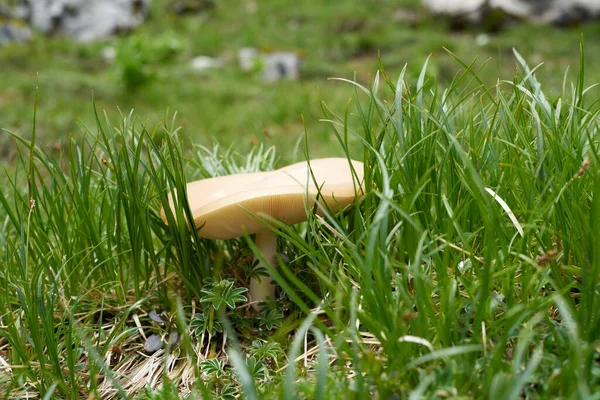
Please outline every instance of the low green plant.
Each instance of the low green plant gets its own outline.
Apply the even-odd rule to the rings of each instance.
[[[157,77],[153,67],[154,66],[167,63],[182,49],[181,43],[174,37],[166,35],[151,40],[139,35],[132,35],[120,43],[115,52],[114,67],[121,82],[124,88],[127,93],[135,93],[135,91],[150,84]]]

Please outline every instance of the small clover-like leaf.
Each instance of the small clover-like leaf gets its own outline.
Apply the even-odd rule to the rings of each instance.
[[[254,278],[259,277],[269,277],[270,275],[266,268],[261,264],[253,267],[248,276]]]
[[[248,349],[249,354],[256,358],[258,361],[271,360],[278,366],[278,358],[284,354],[283,350],[280,344],[276,342],[259,340],[257,339],[252,342]]]
[[[272,309],[267,314],[261,321],[261,325],[268,330],[276,329],[280,327],[282,323],[283,319],[283,314],[280,310]]]
[[[199,339],[204,333],[208,333],[209,327],[208,321],[204,314],[195,314],[190,323],[190,328],[194,335]],[[213,326],[210,334],[214,336],[217,332],[223,332],[223,327],[219,321],[213,321]]]
[[[248,368],[248,371],[254,380],[264,380],[266,376],[265,370],[266,368],[263,362],[255,360],[257,359],[251,356],[246,359],[246,364]]]
[[[248,290],[245,288],[234,288],[234,281],[222,280],[218,282],[202,289],[203,296],[200,298],[200,302],[210,304],[215,310],[219,310],[224,305],[231,309],[235,309],[235,303],[247,301],[246,297],[242,295]]]
[[[225,385],[224,385],[221,390],[219,394],[219,398],[225,400],[235,400],[237,397],[237,392],[234,385],[230,383],[229,383]]]
[[[201,362],[200,364],[200,368],[203,374],[209,375],[213,375],[218,378],[225,375],[225,364],[224,360],[214,359],[216,358],[212,358]]]
[[[230,288],[230,289],[227,293],[227,297],[224,298],[224,300],[227,305],[230,309],[234,309],[235,307],[235,303],[242,302],[246,302],[247,298],[243,295],[247,290],[248,289],[241,287],[237,287],[239,288]]]

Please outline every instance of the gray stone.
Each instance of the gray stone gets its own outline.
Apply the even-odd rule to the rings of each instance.
[[[12,42],[19,43],[26,43],[31,39],[32,35],[31,30],[26,26],[21,26],[15,23],[11,22],[4,23],[0,22],[0,45],[7,44]]]
[[[159,335],[155,334],[153,334],[147,338],[145,342],[143,347],[145,351],[149,354],[153,354],[154,353],[162,348],[164,344],[162,339]]]
[[[486,16],[493,10],[498,10],[509,16],[519,19],[541,23],[570,24],[598,18],[600,14],[600,0],[422,0],[428,9],[436,14],[442,14],[476,23],[482,23]]]
[[[428,9],[435,14],[447,15],[451,17],[456,17],[463,18],[469,21],[475,22],[481,18],[482,11],[487,0],[423,0],[423,2]]]
[[[0,4],[0,45],[14,42],[19,43],[23,43],[27,42],[31,39],[32,35],[31,31],[23,20],[12,10]]]
[[[300,60],[297,54],[293,52],[283,52],[261,53],[256,49],[252,48],[243,48],[238,51],[238,59],[240,64],[240,68],[245,71],[258,70],[262,72],[261,78],[267,82],[272,82],[280,80],[297,80],[299,77],[299,72]]]
[[[300,63],[298,55],[292,52],[277,52],[271,53],[262,56],[263,67],[262,74],[262,79],[267,82],[271,82],[284,79],[289,80],[297,80],[299,76],[299,67]]]
[[[29,11],[29,20],[34,27],[47,34],[61,34],[69,36],[81,41],[89,41],[101,39],[120,32],[133,30],[147,17],[151,0],[29,0],[27,3]]]

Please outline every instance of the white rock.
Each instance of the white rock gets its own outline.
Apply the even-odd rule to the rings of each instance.
[[[198,56],[194,58],[190,62],[191,68],[195,71],[203,71],[209,69],[222,67],[224,62],[220,59],[217,59],[206,56]]]
[[[299,66],[300,64],[298,55],[296,53],[288,52],[278,52],[276,53],[271,53],[267,54],[262,57],[263,65],[262,78],[264,81],[271,82],[284,79],[291,80],[297,80],[299,76]]]
[[[43,32],[49,34],[63,34],[82,41],[90,41],[104,38],[121,31],[128,31],[138,26],[148,15],[151,0],[29,0],[29,12],[32,25]]]
[[[116,50],[115,48],[111,46],[107,46],[102,49],[102,56],[105,61],[109,63],[112,63],[116,57]]]
[[[246,47],[239,50],[238,53],[238,59],[240,67],[243,71],[250,71],[255,68],[257,61],[258,53],[258,49]]]
[[[256,48],[243,48],[238,51],[238,57],[240,68],[244,71],[250,71],[258,69],[262,71],[262,79],[267,82],[271,82],[284,79],[291,80],[295,80],[299,78],[299,70],[300,60],[297,54],[293,52],[284,52],[260,53]]]
[[[477,46],[481,47],[486,46],[489,42],[490,40],[489,35],[485,34],[480,34],[475,37],[475,42]]]
[[[460,16],[470,20],[477,20],[480,18],[482,10],[486,0],[422,0],[428,9],[437,14],[443,14],[451,16]]]
[[[578,13],[583,12],[589,17],[597,17],[600,12],[600,0],[539,0],[536,2],[531,2],[524,0],[490,0],[490,7],[501,9],[507,13],[514,16],[525,19],[530,19],[537,22],[542,22],[549,23],[558,22],[564,19],[578,19]]]
[[[512,16],[537,22],[552,23],[574,22],[587,19],[596,18],[600,15],[600,0],[475,0],[423,0],[424,4],[434,13],[448,15],[454,17],[460,17],[473,22],[480,22],[486,8],[499,9]]]

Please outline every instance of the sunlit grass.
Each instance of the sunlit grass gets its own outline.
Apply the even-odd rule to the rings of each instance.
[[[339,152],[365,163],[365,195],[356,207],[293,227],[279,226],[280,264],[270,270],[282,289],[278,299],[257,312],[247,305],[243,292],[253,271],[252,240],[216,242],[199,238],[184,221],[191,221],[190,211],[180,205],[164,224],[158,213],[174,189],[183,203],[185,181],[230,173],[271,169],[278,163],[273,149],[257,148],[246,157],[227,149],[187,148],[179,138],[174,118],[150,128],[125,114],[118,123],[97,115],[94,129],[83,128],[85,141],[71,143],[61,159],[14,134],[13,139],[20,150],[2,197],[0,281],[0,385],[8,397],[32,393],[49,398],[113,397],[170,398],[187,395],[221,398],[473,398],[592,398],[600,389],[600,247],[595,233],[600,229],[600,186],[597,89],[584,87],[583,60],[574,84],[566,83],[560,96],[548,97],[531,67],[517,54],[521,69],[516,79],[485,87],[474,67],[457,60],[462,69],[447,86],[427,77],[427,62],[413,81],[403,72],[392,80],[382,68],[368,87],[348,80],[355,102],[340,110],[322,103],[323,119],[338,142]]]

